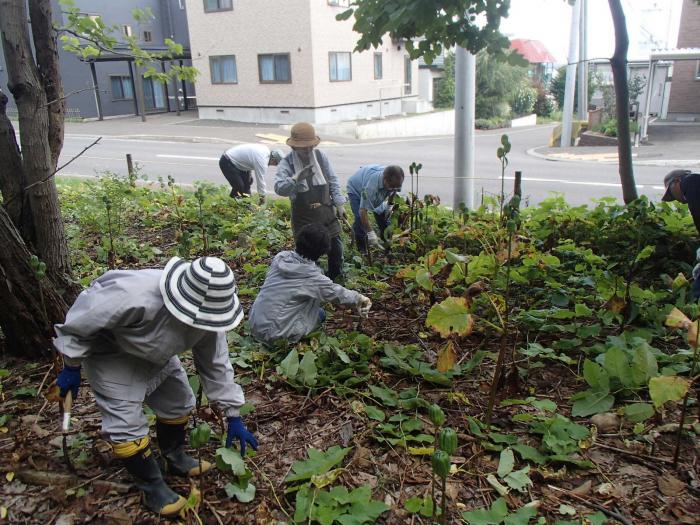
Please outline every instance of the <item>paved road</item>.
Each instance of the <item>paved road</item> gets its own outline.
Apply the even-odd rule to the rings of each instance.
[[[64,170],[63,175],[93,176],[107,170],[119,173],[126,173],[125,153],[130,153],[151,181],[171,174],[177,182],[186,183],[202,180],[226,184],[218,168],[218,159],[226,145],[207,143],[197,143],[104,137],[101,142],[72,163]],[[527,150],[547,143],[551,127],[540,127],[510,130],[509,135],[513,146],[507,171],[506,192],[511,188],[513,170],[522,170],[524,179],[523,191],[528,202],[534,204],[555,192],[563,193],[570,204],[589,204],[591,199],[609,196],[622,199],[616,164],[576,162],[555,162],[527,155]],[[436,138],[396,139],[377,142],[329,145],[324,148],[343,184],[360,165],[371,163],[398,163],[405,168],[414,161],[423,163],[423,169],[420,173],[419,194],[437,194],[445,204],[452,205],[453,137]],[[476,144],[476,170],[475,193],[477,204],[482,195],[497,195],[500,191],[500,165],[495,153],[500,141],[501,131],[477,133]],[[668,168],[640,166],[634,170],[640,193],[658,200],[662,193],[661,181]],[[67,134],[61,162],[65,162],[78,153],[96,137],[89,135]],[[268,191],[272,191],[274,172],[270,169],[267,176]],[[404,189],[409,188],[408,180]]]

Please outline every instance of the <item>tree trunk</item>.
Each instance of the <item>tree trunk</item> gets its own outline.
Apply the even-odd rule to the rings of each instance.
[[[46,280],[43,285],[37,280],[35,271],[30,262],[32,255],[15,228],[4,208],[0,207],[0,290],[0,324],[5,340],[5,346],[10,353],[27,357],[34,357],[47,354],[50,349],[54,323],[63,321],[68,307],[63,299]]]
[[[55,171],[64,140],[64,126],[65,104],[63,88],[60,75],[57,39],[57,34],[54,29],[50,2],[43,0],[29,0],[29,9],[36,60],[39,75],[47,98],[49,123],[48,136],[52,162],[51,167]]]
[[[22,222],[23,194],[22,190],[24,178],[22,168],[22,160],[14,128],[6,113],[6,107],[8,99],[4,92],[0,88],[0,191],[3,197],[6,210],[15,226],[20,229]]]
[[[627,77],[627,55],[629,43],[625,17],[620,0],[608,0],[615,30],[615,50],[610,62],[613,75],[615,93],[617,125],[619,166],[619,173],[621,181],[624,202],[628,204],[638,197],[633,170],[629,120],[629,91]]]
[[[34,58],[30,44],[25,0],[0,0],[0,27],[7,69],[9,90],[13,95],[18,108],[23,172],[24,176],[25,201],[29,206],[31,224],[22,223],[21,228],[25,241],[47,265],[47,272],[51,280],[71,298],[79,291],[70,278],[70,264],[63,222],[60,211],[57,192],[53,175],[55,170],[49,138],[50,123],[46,94]],[[36,9],[47,11],[50,19],[50,0],[35,0]],[[46,26],[35,28],[36,40],[41,42],[51,39],[50,35],[40,35]],[[60,86],[60,77],[49,80]],[[43,74],[52,73],[50,65]]]

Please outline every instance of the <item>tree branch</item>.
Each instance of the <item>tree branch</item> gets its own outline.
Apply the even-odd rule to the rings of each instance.
[[[87,146],[80,152],[65,163],[59,167],[52,173],[46,177],[27,186],[21,189],[23,193],[34,187],[47,182],[53,178],[57,173],[81,156],[88,150],[94,146],[98,144],[102,137],[98,137],[97,139]],[[3,204],[7,208],[17,195],[5,200]]]

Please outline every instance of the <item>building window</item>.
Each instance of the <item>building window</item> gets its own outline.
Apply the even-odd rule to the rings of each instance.
[[[130,25],[123,25],[122,28],[122,34],[126,37],[131,37],[133,33],[132,34],[132,29]]]
[[[333,6],[345,7],[349,7],[349,0],[328,0],[328,5]]]
[[[374,53],[374,79],[378,80],[383,78],[383,70],[382,53]]]
[[[112,96],[113,100],[131,100],[134,98],[133,91],[133,85],[129,76],[112,76],[110,77],[112,92]]]
[[[204,0],[204,11],[207,12],[227,11],[233,9],[232,0]]]
[[[237,73],[236,60],[235,56],[231,55],[229,56],[211,56],[210,60],[211,80],[212,84],[237,84]]]
[[[330,81],[348,81],[352,80],[351,56],[351,52],[329,52],[329,59]]]
[[[288,54],[266,54],[258,55],[259,77],[261,83],[291,83],[291,78],[290,55]]]
[[[404,56],[404,94],[409,96],[412,92],[412,67],[411,60],[409,56]]]
[[[151,31],[144,31],[143,34],[143,38],[144,42],[152,42],[152,35]]]

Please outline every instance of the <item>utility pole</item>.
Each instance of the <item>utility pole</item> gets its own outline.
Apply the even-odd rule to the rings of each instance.
[[[562,147],[567,147],[571,146],[572,136],[572,121],[574,109],[574,94],[576,79],[577,64],[580,9],[580,4],[581,0],[576,0],[572,10],[571,26],[570,33],[570,40],[566,78],[564,104],[562,111],[562,131],[560,145]]]
[[[578,81],[578,120],[585,121],[588,117],[587,113],[588,107],[588,74],[589,70],[587,61],[588,55],[587,51],[588,13],[588,0],[580,0],[579,48]]]
[[[463,48],[458,46],[455,52],[455,121],[453,209],[458,211],[462,203],[468,209],[474,209],[474,187],[475,93],[476,67],[475,56]]]

